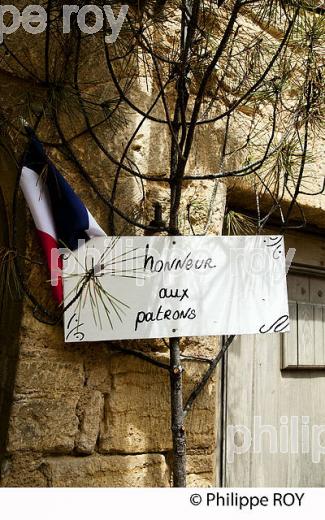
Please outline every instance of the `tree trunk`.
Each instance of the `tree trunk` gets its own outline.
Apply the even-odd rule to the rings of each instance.
[[[170,338],[170,377],[171,399],[171,423],[173,443],[173,487],[186,487],[186,438],[184,425],[183,398],[182,371],[180,353],[180,345],[179,338]]]

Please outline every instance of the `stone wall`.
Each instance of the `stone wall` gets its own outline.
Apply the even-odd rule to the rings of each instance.
[[[17,347],[14,359],[9,363],[13,340],[8,338],[8,322],[4,319],[2,328],[7,347],[0,361],[3,387],[8,413],[8,420],[2,434],[3,445],[0,453],[1,486],[171,486],[171,452],[169,372],[138,358],[120,352],[119,347],[135,348],[161,360],[168,361],[168,349],[163,341],[151,341],[97,344],[64,344],[62,325],[50,326],[39,321],[40,314],[26,297],[17,316],[22,323],[11,327]],[[198,486],[215,486],[219,428],[219,381],[218,370],[196,402],[186,421],[188,449],[188,484]],[[47,142],[58,141],[57,131],[47,112],[48,88],[28,75],[10,55],[4,54],[0,68],[0,89],[1,109],[19,128],[21,116],[29,121],[33,111],[44,110],[45,114],[38,128],[38,137]],[[82,134],[71,141],[72,150],[97,186],[109,199],[114,181],[115,168],[85,129],[85,122],[70,98],[68,108],[60,110],[58,118],[66,139]],[[214,191],[214,183],[194,184],[186,182],[184,188],[179,224],[184,234],[192,234],[187,213],[190,206],[191,224],[196,232],[221,233],[225,202],[225,188],[220,182]],[[165,183],[141,183],[123,172],[120,176],[116,197],[117,206],[131,216],[141,210],[141,220],[147,224],[152,220],[154,204],[159,200],[163,209],[163,217],[167,220],[170,195]],[[159,175],[165,173],[170,139],[168,129],[146,121],[128,153],[144,175]],[[32,293],[42,305],[54,310],[46,269],[38,264],[43,258],[28,210],[21,208],[17,218],[27,217],[26,256],[34,261],[24,263],[24,280]],[[82,53],[81,77],[86,78],[91,74],[92,81],[84,84],[82,94],[101,103],[114,94],[103,56],[90,47],[96,47],[96,38],[91,38]],[[85,181],[79,171],[54,147],[48,147],[51,157],[106,232],[110,234],[109,211]],[[43,53],[44,35],[20,37],[18,33],[7,37],[6,42],[21,56],[28,56],[28,68],[40,76],[44,75]],[[205,162],[199,163],[194,152],[189,171],[214,171],[218,164],[220,148],[220,135],[217,129],[207,129],[200,133],[196,145]],[[114,131],[103,125],[96,126],[96,135],[114,157],[119,158],[131,134],[141,118],[128,115],[128,123]],[[217,338],[189,338],[182,342],[183,353],[213,357],[220,346]],[[185,362],[185,398],[194,386],[206,365]],[[132,91],[133,102],[149,107],[154,98],[149,85],[140,82],[137,89]],[[116,217],[117,232],[135,235],[141,232]],[[93,125],[103,116],[101,112],[91,111]],[[59,62],[53,59],[53,74],[60,75]],[[25,143],[17,138],[17,151],[21,152]]]
[[[130,355],[119,352],[119,347],[135,348],[163,361],[168,362],[168,351],[163,341],[146,341],[98,344],[64,344],[62,325],[50,326],[40,322],[33,306],[26,297],[21,310],[21,324],[13,327],[17,350],[9,375],[8,352],[1,360],[6,399],[10,412],[10,421],[2,435],[5,445],[1,453],[1,486],[171,486],[171,450],[169,372]],[[195,404],[186,421],[188,448],[188,485],[211,486],[217,483],[216,467],[219,442],[219,381],[217,372]],[[187,216],[187,207],[191,204],[191,223],[196,232],[221,233],[225,201],[225,187],[219,182],[213,205],[209,205],[215,184],[206,182],[199,185],[186,183],[182,202],[180,224],[185,235],[191,233]],[[133,152],[142,172],[153,175],[163,172],[164,162],[154,158],[169,156],[168,132],[161,133],[154,124],[146,124],[137,140]],[[74,169],[61,155],[52,151],[53,159],[101,225],[109,234],[108,211]],[[111,167],[103,154],[99,155],[93,140],[86,135],[74,143],[74,149],[96,182],[109,192],[112,181],[110,177]],[[46,269],[36,263],[25,262],[24,277],[29,288],[41,303],[54,309]],[[18,108],[28,88],[33,95],[35,90],[26,82],[3,73],[0,88],[0,97],[8,103],[3,108],[19,116]],[[166,219],[170,193],[161,183],[145,184],[144,221],[148,223],[153,217],[154,202],[160,201]],[[188,338],[182,342],[183,353],[213,357],[219,347],[218,338]],[[118,193],[117,202],[122,209],[134,208],[140,204],[140,187],[131,179],[123,178]],[[19,218],[27,213],[26,256],[38,261],[43,259],[28,210],[20,209]],[[197,382],[204,365],[187,362],[185,366],[185,398]],[[99,135],[117,155],[125,143],[124,134],[113,136],[104,132]],[[215,168],[218,132],[208,143],[205,168]],[[42,124],[38,134],[45,140],[51,139],[51,129]],[[128,228],[124,233],[140,233],[133,228]],[[137,124],[136,120],[130,123],[127,133]],[[68,134],[72,129],[62,123]],[[7,351],[14,345],[10,339]],[[8,325],[4,319],[3,332]],[[99,94],[104,86],[97,86]]]
[[[131,356],[114,352],[114,348],[103,345],[62,345],[62,331],[59,327],[49,333],[46,325],[41,327],[25,308],[20,343],[20,351],[7,445],[7,453],[2,463],[2,486],[170,486],[170,473],[171,449],[169,387],[168,372]],[[214,378],[199,398],[186,422],[189,455],[188,460],[189,483],[195,485],[213,485],[215,481],[215,453],[217,441],[216,383]],[[184,366],[186,395],[198,379],[201,370],[195,365],[188,363]],[[183,351],[211,353],[216,347],[211,340],[201,344],[188,340]],[[163,352],[155,355],[161,360],[165,359],[167,354]],[[146,350],[151,351],[149,344]]]
[[[25,301],[19,337],[19,354],[14,384],[14,392],[5,452],[2,454],[1,473],[1,486],[171,486],[171,450],[169,376],[168,371],[117,350],[126,343],[64,344],[62,326],[51,326],[38,322],[29,303]],[[195,404],[186,421],[188,452],[188,485],[203,486],[215,485],[218,438],[218,371]],[[218,340],[214,338],[186,338],[182,344],[183,353],[189,355],[212,356],[218,350]],[[128,342],[127,346],[144,352],[161,361],[168,362],[168,351],[163,341],[148,341]],[[185,361],[185,399],[198,380],[204,365]],[[223,199],[220,185],[219,203],[220,225],[222,221]],[[36,273],[31,273],[29,280],[37,282]]]

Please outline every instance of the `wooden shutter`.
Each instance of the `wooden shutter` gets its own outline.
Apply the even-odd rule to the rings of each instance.
[[[305,275],[289,275],[288,280],[289,312],[290,316],[290,332],[283,335],[282,348],[282,369],[325,369],[325,278],[312,277]]]

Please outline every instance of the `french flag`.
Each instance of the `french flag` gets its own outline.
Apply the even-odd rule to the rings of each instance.
[[[21,188],[34,220],[38,236],[45,254],[47,264],[51,274],[55,273],[55,286],[52,279],[52,290],[55,300],[60,304],[63,300],[63,289],[61,276],[57,276],[58,271],[61,272],[62,262],[58,249],[60,247],[67,247],[72,251],[78,249],[78,240],[86,240],[98,236],[107,236],[105,233],[68,183],[48,158],[41,143],[30,128],[26,128],[31,140],[24,157],[20,181]]]

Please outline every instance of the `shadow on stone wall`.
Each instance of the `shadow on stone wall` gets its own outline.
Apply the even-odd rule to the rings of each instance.
[[[13,276],[9,275],[5,285],[0,286],[0,418],[0,467],[5,452],[11,406],[13,400],[13,396],[17,363],[18,359],[20,326],[22,311],[22,299],[15,293]],[[13,157],[9,152],[8,143],[0,135],[0,249],[4,251],[12,248],[12,219],[13,201],[18,169]],[[21,217],[17,223],[15,232],[20,252],[25,250],[25,222]],[[25,215],[22,206],[19,210],[19,215]],[[18,205],[23,205],[19,200]],[[4,272],[2,268],[2,276]]]

